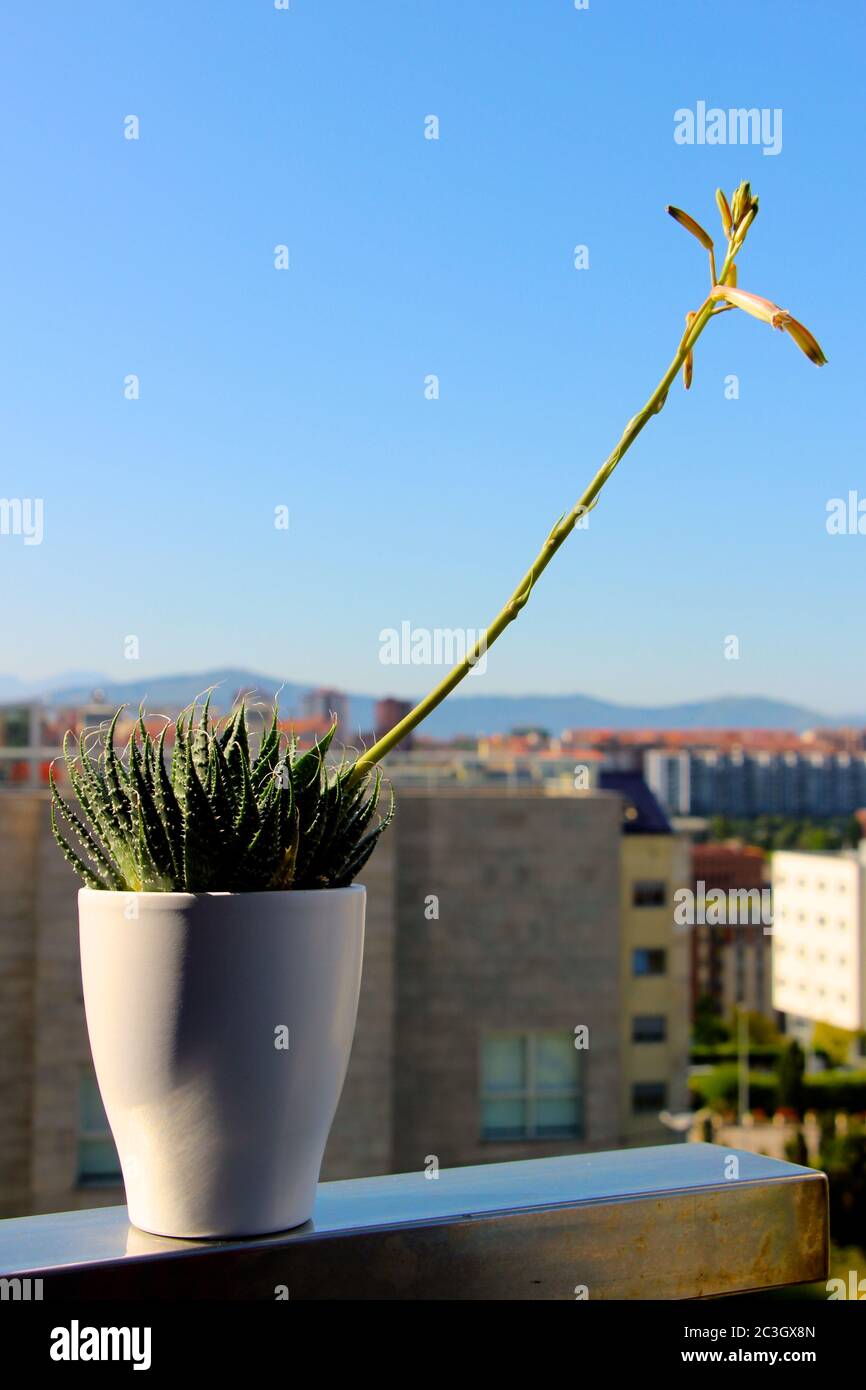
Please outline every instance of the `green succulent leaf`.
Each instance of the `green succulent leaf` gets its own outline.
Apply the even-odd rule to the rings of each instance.
[[[208,694],[200,711],[196,704],[150,736],[142,707],[132,721],[125,749],[119,754],[114,743],[122,710],[117,710],[95,752],[84,734],[64,740],[64,760],[72,804],[63,794],[51,769],[51,829],[64,857],[89,888],[118,891],[297,891],[346,886],[368,859],[393,814],[393,796],[388,814],[371,828],[381,792],[381,774],[354,776],[354,763],[329,761],[337,724],[307,750],[299,750],[294,731],[286,732],[275,706],[253,753],[245,705],[241,702],[224,721],[213,721]]]

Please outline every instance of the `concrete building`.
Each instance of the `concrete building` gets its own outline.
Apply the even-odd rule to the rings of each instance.
[[[659,1125],[658,1110],[685,1104],[688,995],[686,941],[671,928],[671,889],[680,870],[676,841],[667,830],[622,834],[622,824],[634,825],[632,794],[614,790],[550,797],[542,789],[402,791],[397,819],[363,873],[369,896],[364,974],[357,1032],[347,1081],[326,1155],[323,1176],[331,1178],[548,1155],[671,1138]],[[76,879],[52,844],[45,793],[24,790],[0,792],[0,961],[0,1216],[121,1202],[114,1150],[93,1077],[85,1026],[77,953]]]
[[[796,818],[850,815],[866,803],[866,755],[861,751],[822,751],[807,749],[776,751],[738,747],[729,748],[699,747],[682,750],[659,748],[644,751],[643,766],[647,782],[666,810],[673,815],[751,817],[764,813]]]
[[[669,822],[640,774],[626,771],[602,771],[600,781],[601,789],[618,794],[622,804],[619,964],[623,1005],[619,1023],[622,1066],[620,1089],[621,1142],[626,1145],[659,1142],[666,1136],[658,1118],[661,1111],[682,1112],[688,1108],[687,1075],[690,1034],[688,932],[673,926],[674,892],[688,881],[688,846],[673,834]]]
[[[344,733],[350,729],[350,699],[342,692],[335,689],[322,687],[305,692],[302,697],[302,717],[310,719],[319,719],[330,723],[333,718],[337,719],[339,729]]]
[[[815,1021],[851,1031],[866,1029],[866,853],[862,849],[829,853],[779,852],[771,857],[774,907],[773,952],[773,1006],[786,1015],[788,1032],[810,1031]]]
[[[0,704],[0,788],[24,789],[48,786],[48,767],[53,760],[61,758],[63,737],[66,730],[71,728],[77,732],[93,730],[112,718],[116,707],[93,700],[75,709],[62,710],[35,700],[21,702]]]
[[[374,706],[374,735],[376,740],[381,739],[397,724],[411,712],[413,706],[410,702],[393,697],[384,697],[376,702]],[[414,742],[413,735],[409,734],[402,742],[401,747],[404,752],[411,751]]]
[[[644,756],[644,774],[648,785],[664,809],[672,816],[684,816],[690,814],[692,801],[691,790],[691,758],[687,750],[651,749]]]

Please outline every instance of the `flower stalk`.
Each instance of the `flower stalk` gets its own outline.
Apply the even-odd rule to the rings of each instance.
[[[714,244],[705,230],[686,213],[669,206],[667,210],[709,252],[711,291],[698,309],[687,314],[686,328],[674,357],[643,408],[629,420],[620,439],[571,510],[554,525],[540,551],[501,610],[471,651],[401,720],[356,761],[354,775],[364,776],[414,730],[458,685],[492,645],[521,612],[540,577],[581,518],[596,505],[604,485],[649,421],[664,407],[671,385],[682,369],[686,390],[691,385],[693,349],[710,320],[731,308],[740,308],[785,330],[817,366],[827,360],[811,333],[779,307],[736,290],[737,277],[735,261],[758,212],[758,199],[752,195],[748,181],[737,187],[730,204],[720,189],[715,195],[728,245],[720,272],[716,274]]]

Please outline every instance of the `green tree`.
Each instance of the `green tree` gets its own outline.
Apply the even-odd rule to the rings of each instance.
[[[710,995],[704,994],[696,1000],[693,1030],[693,1040],[695,1044],[712,1045],[730,1040],[731,1032],[722,1019],[715,999]]]
[[[798,1126],[795,1136],[787,1141],[785,1145],[785,1156],[788,1161],[804,1166],[808,1166],[809,1162],[808,1149],[802,1128]]]
[[[747,1034],[749,1043],[759,1045],[769,1045],[779,1041],[779,1034],[775,1024],[772,1019],[761,1013],[749,1010],[746,1015],[747,1023]],[[738,1029],[738,1012],[736,1009],[732,1016],[729,1030],[732,1037],[736,1037]]]
[[[856,1033],[822,1022],[816,1022],[813,1033],[813,1048],[815,1052],[822,1053],[828,1060],[831,1066],[838,1067],[844,1066],[848,1061],[852,1045],[857,1037]]]
[[[835,1244],[866,1246],[866,1131],[859,1129],[845,1135],[825,1137],[820,1152],[820,1166],[827,1175],[829,1187],[830,1226]]]
[[[795,1039],[782,1055],[780,1059],[778,1075],[778,1106],[783,1109],[790,1109],[802,1114],[804,1094],[803,1078],[805,1071],[805,1055]]]

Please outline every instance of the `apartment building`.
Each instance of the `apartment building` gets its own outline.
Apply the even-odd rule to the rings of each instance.
[[[673,919],[674,893],[688,881],[688,846],[673,833],[669,822],[641,775],[627,771],[601,771],[600,787],[621,797],[620,931],[619,964],[623,1005],[619,1026],[621,1055],[620,1110],[621,1143],[628,1146],[671,1139],[659,1118],[662,1111],[681,1112],[688,1108],[687,1075],[690,1032],[689,1001],[689,931],[675,927]]]
[[[643,754],[643,767],[648,784],[666,810],[673,815],[749,817],[761,814],[774,814],[792,817],[850,815],[866,803],[866,755],[861,751],[824,751],[809,749],[774,751],[765,749],[704,747],[684,750],[650,749]]]
[[[861,843],[861,850],[826,853],[778,852],[772,856],[774,915],[773,942],[773,1006],[786,1015],[788,1031],[808,1035],[816,1021],[851,1031],[866,1029],[866,854]]]

